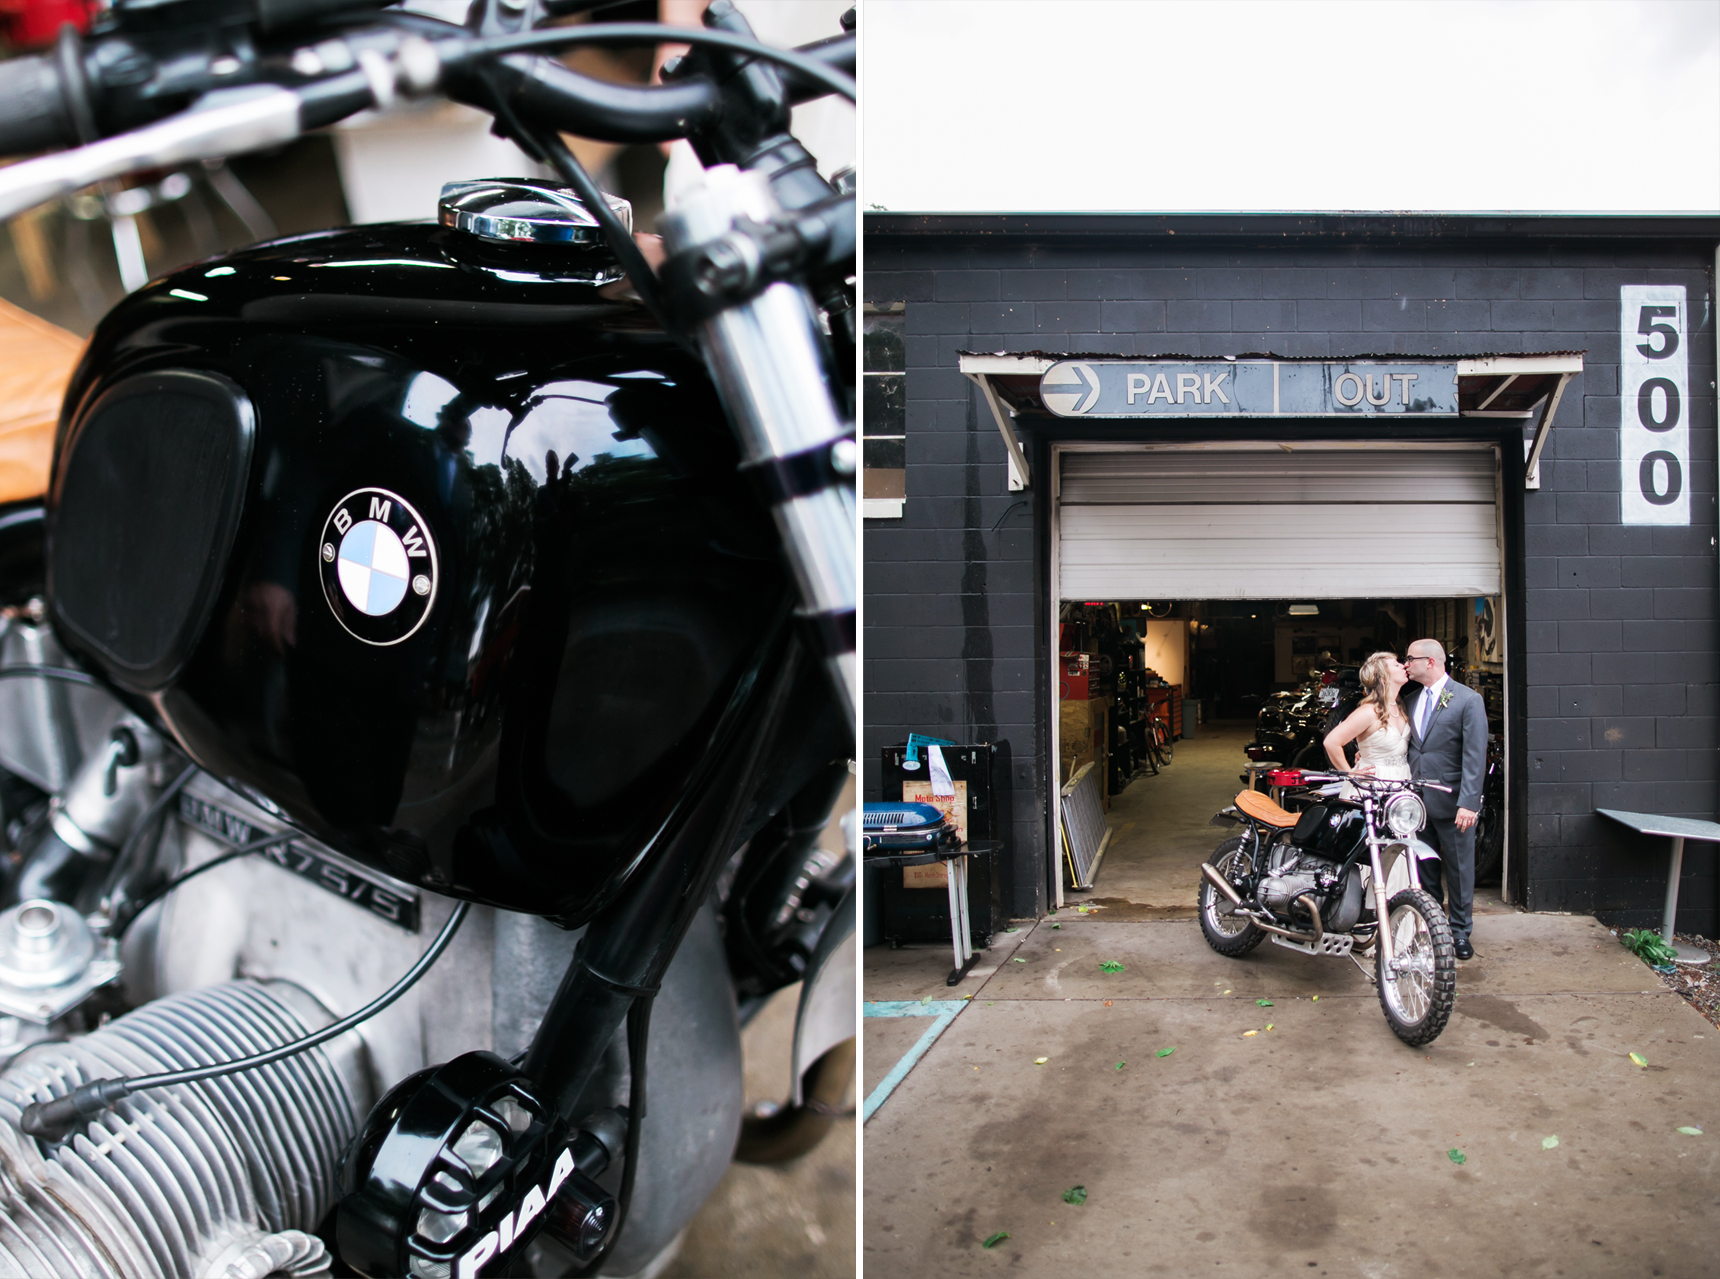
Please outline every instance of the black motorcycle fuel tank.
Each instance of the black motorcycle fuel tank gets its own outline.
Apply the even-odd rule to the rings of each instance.
[[[160,278],[126,300],[100,325],[67,394],[47,510],[50,613],[64,644],[163,724],[199,765],[353,858],[431,890],[576,922],[597,911],[673,822],[708,759],[755,730],[753,689],[787,625],[790,585],[768,511],[737,472],[736,448],[702,364],[662,333],[621,284],[605,250],[496,245],[447,226],[369,226],[273,241]]]

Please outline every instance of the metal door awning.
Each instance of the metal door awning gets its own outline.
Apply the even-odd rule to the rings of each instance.
[[[1266,361],[1284,365],[1328,365],[1380,361],[1403,364],[1455,365],[1458,418],[1501,418],[1535,422],[1533,434],[1526,441],[1526,488],[1539,489],[1539,460],[1565,389],[1583,367],[1583,353],[1564,351],[1529,354],[1483,354],[1467,356],[1363,355],[1341,359],[1291,358],[1266,354],[1229,357],[1155,356],[1138,362],[1219,365],[1248,361]],[[1115,364],[1121,359],[1114,354],[1031,352],[959,353],[960,371],[981,389],[1004,441],[1009,459],[1009,489],[1018,490],[1029,486],[1029,468],[1013,423],[1020,413],[1051,414],[1041,394],[1041,378],[1056,365],[1069,361]]]

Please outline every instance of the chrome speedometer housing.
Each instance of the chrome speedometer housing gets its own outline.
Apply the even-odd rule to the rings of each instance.
[[[1407,838],[1418,832],[1424,827],[1426,819],[1426,808],[1420,797],[1406,790],[1394,796],[1384,804],[1384,820],[1389,829],[1400,838]]]

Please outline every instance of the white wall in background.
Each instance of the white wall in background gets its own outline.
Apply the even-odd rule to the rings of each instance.
[[[1145,665],[1156,671],[1170,684],[1184,684],[1186,689],[1186,662],[1188,646],[1187,621],[1178,619],[1155,620],[1143,618]]]

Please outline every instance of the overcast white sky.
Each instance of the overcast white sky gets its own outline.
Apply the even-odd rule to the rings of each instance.
[[[1720,211],[1720,0],[865,0],[862,6],[863,202],[895,211],[1181,210]]]

